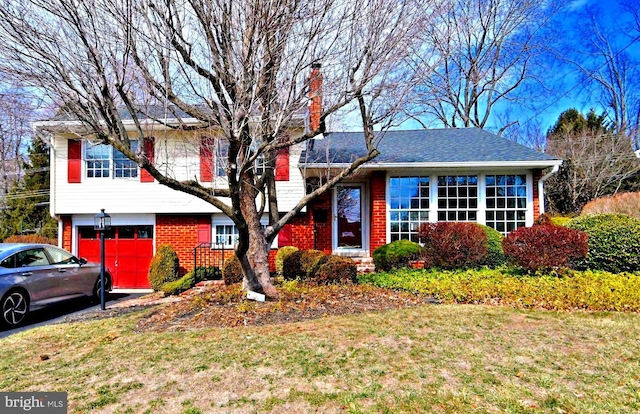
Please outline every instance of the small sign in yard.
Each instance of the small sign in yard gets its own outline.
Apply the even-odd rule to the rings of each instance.
[[[254,300],[260,302],[264,302],[266,298],[264,294],[262,294],[248,290],[247,293],[247,299]]]

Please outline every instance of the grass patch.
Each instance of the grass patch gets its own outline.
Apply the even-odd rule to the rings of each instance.
[[[392,272],[367,274],[358,277],[360,282],[374,285],[380,287],[406,291],[433,296],[445,303],[486,304],[501,304],[521,308],[540,308],[556,310],[625,311],[640,312],[640,273],[626,273],[616,274],[600,271],[569,271],[559,274],[543,274],[529,275],[502,268],[500,269],[462,270],[451,271],[402,269]]]
[[[561,312],[483,306],[425,305],[405,309],[324,318],[288,324],[231,328],[213,328],[184,332],[134,333],[141,313],[115,318],[32,329],[0,340],[0,391],[68,391],[70,413],[91,412],[143,413],[292,412],[635,412],[640,411],[640,314]]]

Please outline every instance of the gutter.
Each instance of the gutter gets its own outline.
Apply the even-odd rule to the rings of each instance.
[[[548,173],[539,179],[538,183],[538,187],[539,205],[540,215],[545,214],[544,195],[544,182],[552,176],[558,172],[561,164],[553,165],[553,169]]]

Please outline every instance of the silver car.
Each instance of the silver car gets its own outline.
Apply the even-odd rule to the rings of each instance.
[[[96,263],[89,263],[84,259],[79,259],[68,252],[55,246],[43,244],[26,244],[0,243],[0,308],[2,313],[0,317],[0,324],[7,326],[16,326],[22,323],[30,311],[45,307],[61,301],[81,297],[90,297],[99,300],[101,292],[100,275],[100,265]],[[111,290],[111,278],[105,270],[105,294]]]

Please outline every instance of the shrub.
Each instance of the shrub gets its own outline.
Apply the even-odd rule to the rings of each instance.
[[[555,216],[556,217],[551,217],[551,224],[559,226],[566,226],[572,219],[571,217]]]
[[[195,268],[195,276],[198,281],[207,280],[222,280],[222,271],[219,267],[215,266],[200,266]]]
[[[591,201],[584,206],[580,215],[605,214],[623,214],[635,218],[640,219],[640,192],[632,192],[630,193],[622,193],[611,196],[599,198]]]
[[[511,232],[503,241],[504,253],[510,260],[527,271],[534,271],[546,269],[569,268],[574,261],[587,255],[587,233],[559,226],[549,225],[538,225],[529,228],[523,227]]]
[[[302,279],[303,280],[307,278],[311,270],[319,259],[324,256],[324,253],[318,250],[309,249],[307,250],[298,250],[293,252],[286,257],[283,262],[283,278],[286,280]]]
[[[434,266],[445,269],[474,267],[482,264],[487,259],[488,239],[483,229],[474,223],[462,222],[439,222],[435,223],[423,223],[417,232],[424,249],[422,256],[425,261],[425,267]]]
[[[150,285],[155,291],[159,291],[165,283],[177,280],[179,277],[179,259],[174,249],[169,245],[164,244],[158,247],[156,252],[150,263],[148,278]]]
[[[44,244],[57,245],[57,239],[53,238],[50,238],[43,236],[35,234],[29,234],[25,235],[15,235],[9,236],[3,240],[4,243],[19,243],[40,244]]]
[[[229,285],[242,282],[244,276],[240,262],[238,258],[234,255],[225,260],[222,271],[222,276],[224,281],[226,285]]]
[[[603,270],[615,273],[626,271],[631,272],[640,271],[640,219],[617,214],[586,215],[574,219],[568,224],[569,228],[580,230],[588,234],[589,251],[586,258],[578,261],[576,268],[585,269]]]
[[[336,283],[345,283],[356,282],[357,278],[357,265],[351,258],[334,255],[324,255],[318,260],[313,268],[309,273],[309,280],[314,283],[320,285]]]
[[[275,261],[275,265],[277,274],[282,275],[283,273],[283,264],[285,259],[292,253],[299,250],[299,249],[293,246],[286,246],[279,248],[276,254]]]
[[[479,225],[484,232],[487,239],[487,253],[485,259],[480,262],[480,264],[493,268],[498,267],[506,263],[506,259],[504,253],[502,243],[504,236],[496,230],[488,226],[483,225]]]
[[[181,278],[175,281],[166,283],[160,288],[165,294],[170,295],[176,295],[181,293],[191,288],[201,281],[206,279],[202,278],[206,273],[202,272],[198,272],[197,269],[189,272]]]
[[[422,252],[422,247],[417,243],[407,240],[398,240],[391,243],[381,246],[374,251],[373,257],[376,268],[379,271],[387,271],[395,268],[408,267],[410,262],[419,258]]]
[[[581,309],[593,311],[615,311],[640,312],[640,274],[621,273],[617,274],[600,271],[568,271],[561,277],[550,275],[516,275],[510,271],[489,269],[460,271],[422,270],[401,269],[393,272],[364,274],[358,276],[359,282],[396,290],[404,290],[431,296],[443,303],[498,304],[520,308],[541,308],[553,310],[564,310]]]

